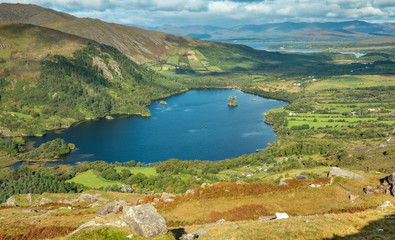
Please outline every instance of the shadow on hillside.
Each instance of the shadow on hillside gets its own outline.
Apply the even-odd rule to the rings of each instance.
[[[170,230],[174,238],[177,240],[183,236],[185,233],[186,235],[185,229],[183,228],[176,228],[178,229],[174,229]]]
[[[335,235],[333,238],[326,238],[323,240],[329,240],[352,239],[395,239],[395,213],[393,214],[387,215],[383,218],[378,220],[369,222],[369,224],[360,230],[358,233],[350,235],[344,236],[345,237]]]

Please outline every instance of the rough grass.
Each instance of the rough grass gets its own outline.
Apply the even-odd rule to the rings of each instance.
[[[231,223],[226,223],[219,225],[203,226],[203,227],[209,234],[198,239],[214,239],[218,240],[223,239],[290,239],[341,239],[392,239],[395,234],[395,227],[393,229],[395,208],[383,211],[369,210],[352,214],[348,213],[334,214],[327,214],[315,216],[310,216],[292,217],[286,220],[280,220],[264,222],[260,221],[254,221]],[[188,234],[202,227],[202,226],[192,226],[185,229]],[[377,232],[376,228],[382,228],[384,232]]]
[[[130,238],[125,237],[131,234],[133,234],[133,238],[131,239],[140,240],[146,239],[159,240],[175,240],[170,232],[164,235],[153,238],[145,238],[141,237],[134,233],[128,228],[121,228],[101,227],[94,227],[96,228],[92,228],[85,230],[84,230],[75,234],[65,239],[70,240],[89,239],[102,240],[113,239],[122,240],[126,240],[130,239]]]
[[[251,212],[251,215],[255,217],[260,214],[265,215],[274,216],[275,212],[286,212],[292,216],[301,216],[330,213],[359,212],[374,208],[386,200],[394,201],[393,197],[384,195],[367,195],[363,193],[362,189],[368,185],[377,184],[384,175],[368,175],[365,180],[358,180],[336,179],[330,186],[328,179],[319,179],[304,181],[290,181],[288,186],[279,186],[265,187],[271,184],[266,185],[254,184],[216,184],[211,187],[201,188],[194,189],[195,194],[177,198],[172,203],[160,203],[156,205],[160,212],[165,218],[170,226],[178,226],[196,224],[211,223],[222,218],[232,221],[239,220],[246,220],[251,219],[250,214],[243,214],[243,212]],[[350,194],[361,196],[352,203],[348,198]],[[311,183],[320,184],[321,188],[312,188],[307,186]],[[317,169],[317,171],[323,171],[323,169]]]
[[[98,188],[105,187],[103,188],[110,186],[117,185],[119,186],[124,184],[122,183],[117,181],[113,181],[105,179],[94,172],[94,170],[88,170],[88,171],[80,173],[73,178],[67,181],[78,183],[91,188]]]
[[[51,226],[44,226],[36,227],[32,229],[24,234],[18,235],[20,234],[12,235],[13,236],[4,235],[0,233],[0,240],[20,240],[41,239],[51,239],[53,238],[65,236],[75,230],[76,229],[72,227],[62,226],[55,226],[49,225]]]

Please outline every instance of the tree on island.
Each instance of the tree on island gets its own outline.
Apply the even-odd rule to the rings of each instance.
[[[228,106],[230,107],[234,107],[238,106],[238,103],[235,99],[237,98],[235,96],[231,96],[229,97]]]

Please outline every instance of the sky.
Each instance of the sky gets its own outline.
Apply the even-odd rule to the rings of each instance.
[[[155,27],[167,24],[176,26],[199,25],[211,25],[225,27],[229,27],[246,24],[259,24],[290,21],[297,22],[315,22],[361,20],[371,22],[395,22],[395,0],[266,0],[262,1],[258,0],[21,0],[17,1],[11,0],[0,0],[0,2],[34,4],[71,14],[80,17],[98,18],[104,21],[130,25]]]

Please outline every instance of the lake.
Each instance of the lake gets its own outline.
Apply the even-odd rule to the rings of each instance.
[[[35,141],[35,147],[42,143],[57,138],[61,138],[76,145],[77,150],[68,155],[64,161],[48,164],[68,164],[73,165],[80,161],[88,161],[103,160],[107,162],[123,162],[132,160],[150,163],[176,158],[184,160],[222,160],[256,152],[256,149],[263,149],[267,147],[267,143],[277,139],[270,125],[265,124],[263,112],[283,106],[286,102],[261,97],[244,93],[238,90],[227,89],[223,90],[191,91],[165,99],[168,105],[161,105],[158,101],[153,103],[148,107],[152,114],[151,118],[135,117],[122,117],[111,120],[103,119],[87,121],[66,129],[58,133],[49,133],[43,137],[28,137],[28,141]],[[229,96],[236,96],[239,106],[231,108],[227,106]]]
[[[271,52],[277,52],[298,53],[315,53],[322,52],[325,50],[319,49],[305,49],[301,48],[285,49],[274,49],[266,48],[273,45],[296,45],[309,44],[313,44],[314,42],[307,43],[305,42],[253,42],[241,42],[238,44],[241,44],[249,46],[258,50],[263,50]],[[366,54],[350,51],[333,51],[343,54],[353,54],[357,58],[364,56]]]

